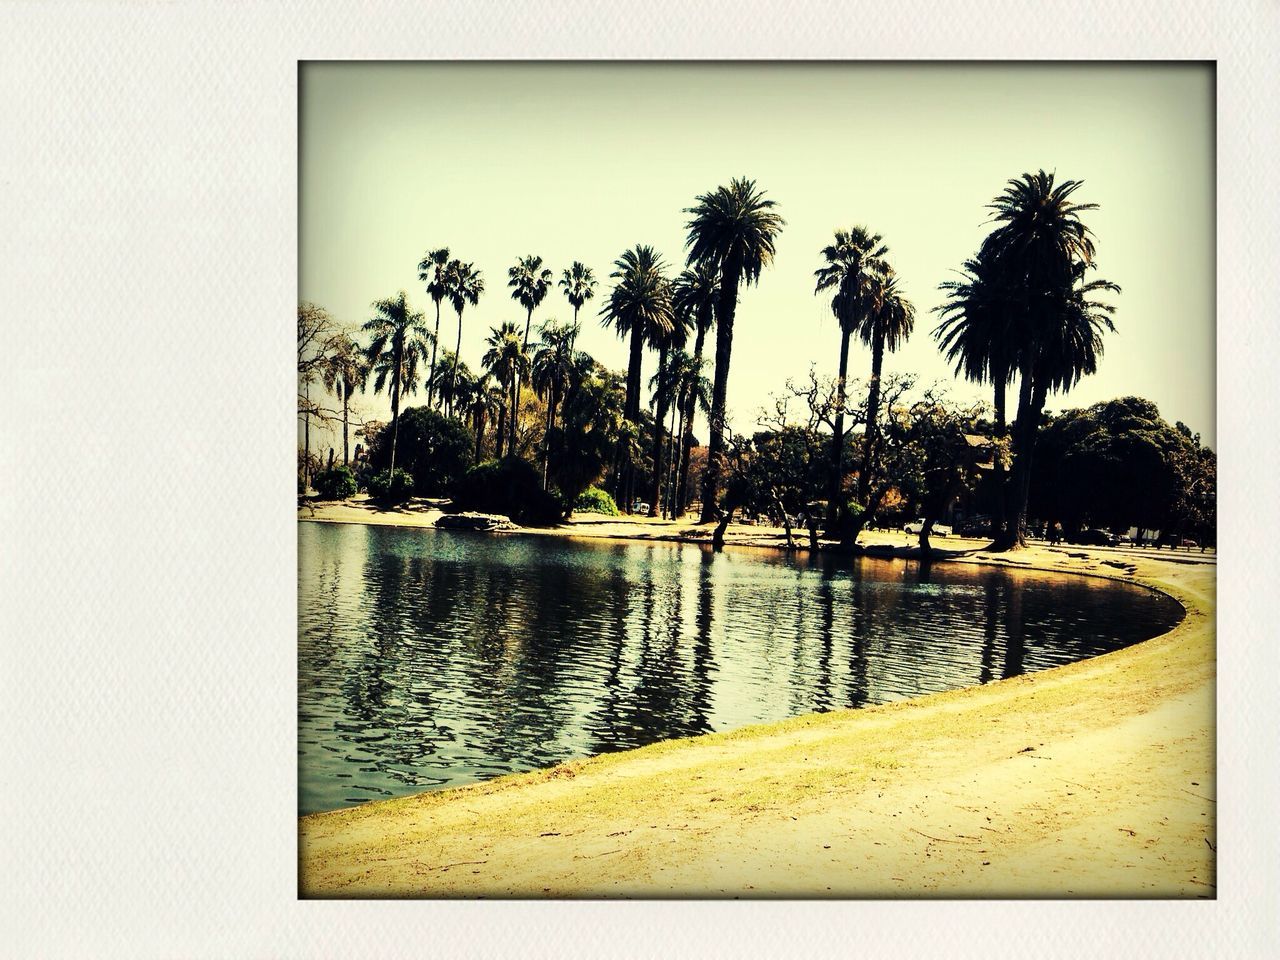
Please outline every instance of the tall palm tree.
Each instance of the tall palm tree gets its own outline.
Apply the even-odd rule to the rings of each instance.
[[[992,388],[996,440],[1003,440],[1007,433],[1007,389],[1017,371],[1017,342],[1006,297],[1001,288],[999,274],[990,258],[981,254],[963,264],[960,279],[943,282],[938,288],[946,293],[948,301],[933,308],[941,319],[933,334],[946,358],[955,365],[955,372],[973,382],[990,384]],[[999,493],[994,512],[994,524],[998,533],[1005,531],[1003,487],[1004,463],[998,459],[995,466],[996,488]]]
[[[640,398],[642,386],[643,349],[646,344],[655,341],[673,326],[671,284],[665,273],[667,266],[661,255],[648,245],[638,245],[619,256],[611,276],[615,283],[600,311],[603,325],[615,329],[619,337],[630,337],[630,346],[624,417],[638,427],[640,420]],[[633,458],[628,457],[625,469],[624,509],[629,513],[632,501],[632,472],[629,465]]]
[[[884,258],[888,251],[880,236],[861,226],[856,226],[849,230],[835,230],[834,242],[820,251],[825,264],[815,271],[815,294],[834,289],[831,306],[841,331],[835,418],[832,443],[827,527],[834,527],[842,503],[844,431],[849,344],[851,337],[866,321],[866,315],[871,304],[873,284],[886,268]]]
[[[321,367],[321,375],[325,388],[339,397],[342,403],[343,439],[343,465],[349,465],[349,401],[353,391],[365,389],[370,370],[370,365],[362,347],[346,334],[340,334],[333,342],[330,353],[324,358]]]
[[[392,417],[392,439],[389,470],[394,471],[401,399],[404,392],[417,392],[419,362],[425,357],[432,333],[425,327],[423,314],[410,309],[404,290],[395,297],[373,302],[374,316],[361,327],[373,336],[365,353],[375,377],[374,389],[377,394],[388,384],[391,395]]]
[[[418,266],[420,280],[426,283],[426,291],[433,301],[435,308],[435,321],[433,335],[432,351],[427,381],[428,389],[427,402],[430,407],[433,403],[437,355],[436,350],[439,334],[441,304],[448,294],[449,289],[447,276],[450,259],[448,248],[440,248],[428,252]]]
[[[508,269],[509,279],[508,285],[512,290],[511,297],[526,309],[526,323],[523,340],[523,346],[527,351],[532,313],[543,301],[550,287],[553,275],[550,269],[544,268],[542,258],[532,254],[517,260],[516,264]]]
[[[550,457],[550,445],[557,404],[565,397],[573,382],[576,370],[573,346],[578,332],[578,323],[560,324],[548,319],[540,329],[540,342],[531,359],[531,382],[533,387],[547,402],[547,415],[543,448],[543,490],[547,488]]]
[[[592,269],[578,261],[574,261],[570,268],[564,270],[558,284],[562,289],[566,298],[574,310],[573,323],[577,326],[579,310],[586,302],[594,297],[597,282],[594,277]]]
[[[658,370],[650,381],[655,409],[653,452],[653,474],[648,515],[652,517],[657,516],[662,499],[665,445],[663,425],[672,406],[679,406],[677,395],[672,392],[672,371],[669,366],[668,358],[673,350],[683,350],[694,320],[687,311],[672,309],[670,327],[652,330],[648,345],[659,352]]]
[[[461,348],[462,326],[464,308],[468,305],[475,306],[485,289],[485,283],[480,271],[476,269],[472,263],[463,263],[457,259],[450,261],[446,268],[446,279],[447,295],[457,315],[458,324],[457,337],[452,368],[451,380],[455,376]]]
[[[504,421],[509,421],[506,429],[507,455],[513,455],[515,450],[515,423],[517,412],[517,389],[520,381],[529,371],[529,362],[518,327],[514,322],[505,322],[498,327],[491,328],[490,336],[485,340],[490,349],[483,356],[482,363],[503,386],[505,398],[509,401],[509,417],[504,417]],[[503,455],[500,448],[497,455]]]
[[[914,327],[915,309],[899,288],[897,276],[888,265],[872,282],[870,307],[857,331],[860,337],[872,349],[872,371],[868,391],[863,457],[859,480],[859,500],[864,503],[869,492],[873,465],[874,446],[878,430],[878,419],[884,351],[894,352],[906,341]]]
[[[717,340],[710,428],[708,464],[704,478],[702,522],[718,519],[718,489],[724,438],[727,388],[735,314],[740,283],[755,284],[763,270],[774,258],[776,237],[786,222],[774,211],[775,201],[765,199],[752,180],[736,178],[728,185],[697,197],[697,205],[684,211],[692,216],[687,225],[687,260],[690,265],[701,264],[717,273],[720,279],[720,294],[716,307]]]
[[[670,356],[670,386],[679,403],[679,422],[676,434],[684,439],[683,457],[673,457],[672,493],[667,498],[670,504],[669,511],[672,517],[681,516],[688,501],[689,485],[690,453],[692,446],[692,420],[695,412],[699,410],[706,414],[710,409],[711,382],[705,375],[707,360],[679,349]]]
[[[1014,342],[1020,383],[1018,411],[1014,427],[1014,460],[1006,516],[1009,526],[993,546],[1002,550],[1023,545],[1031,465],[1044,399],[1051,390],[1067,390],[1079,377],[1094,371],[1101,348],[1101,331],[1111,328],[1110,307],[1088,298],[1099,290],[1118,292],[1118,287],[1105,281],[1084,282],[1085,272],[1093,266],[1095,250],[1091,232],[1079,217],[1098,205],[1073,203],[1071,197],[1083,182],[1067,180],[1057,184],[1055,176],[1042,170],[1009,180],[1003,193],[988,206],[997,225],[984,241],[978,257],[990,262],[1008,299],[1008,333]]]
[[[719,295],[719,277],[718,270],[705,264],[699,264],[693,268],[682,271],[673,283],[673,303],[676,310],[692,317],[695,333],[695,346],[692,359],[700,372],[703,366],[703,352],[706,335],[713,325],[715,304]],[[677,474],[678,503],[673,513],[677,511],[682,515],[688,500],[689,489],[688,480],[693,444],[693,425],[696,412],[696,398],[690,388],[679,395],[682,421],[680,458]]]

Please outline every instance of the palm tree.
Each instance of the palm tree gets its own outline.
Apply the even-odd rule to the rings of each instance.
[[[550,269],[544,268],[542,258],[533,254],[519,259],[513,267],[509,268],[509,280],[508,285],[512,290],[511,297],[526,309],[526,322],[523,339],[523,350],[528,351],[532,313],[543,301],[550,287],[553,275]],[[518,410],[521,388],[521,382],[516,383],[516,407]],[[512,440],[513,448],[515,440],[514,434]],[[513,418],[513,429],[516,422]]]
[[[486,287],[480,271],[471,263],[464,264],[457,259],[450,261],[446,269],[446,279],[447,295],[458,317],[458,328],[451,380],[456,374],[461,345],[463,312],[466,305],[475,306]]]
[[[690,265],[699,264],[718,274],[720,281],[720,294],[716,307],[717,339],[711,415],[708,464],[704,478],[702,522],[718,519],[717,492],[724,439],[727,385],[732,347],[733,327],[740,283],[757,283],[762,270],[771,263],[775,254],[775,239],[786,222],[774,211],[775,201],[765,199],[752,180],[736,178],[729,185],[697,197],[697,205],[684,211],[693,216],[688,223],[687,260]]]
[[[600,312],[604,326],[614,328],[620,337],[630,337],[630,347],[624,415],[632,424],[638,425],[640,421],[640,400],[642,377],[643,349],[646,343],[655,342],[673,327],[671,284],[664,272],[667,266],[660,254],[648,245],[637,245],[620,256],[610,277],[616,281]],[[630,456],[627,460],[624,509],[629,513],[632,500]]]
[[[873,466],[874,444],[877,436],[882,366],[885,351],[893,352],[906,341],[914,327],[915,309],[899,289],[897,276],[886,263],[884,270],[872,282],[870,307],[857,330],[860,337],[872,349],[872,370],[868,392],[863,458],[859,479],[859,501],[865,503],[869,491]]]
[[[523,346],[527,351],[532,313],[543,301],[550,287],[553,275],[550,269],[544,268],[542,258],[533,254],[519,259],[513,267],[509,268],[509,280],[508,285],[512,290],[511,297],[523,306],[527,313],[523,342]]]
[[[498,327],[491,328],[491,335],[485,340],[489,347],[482,360],[483,364],[503,386],[505,399],[509,400],[509,421],[507,437],[508,455],[515,454],[515,423],[517,411],[517,391],[520,380],[529,372],[529,361],[524,349],[518,326],[512,322],[505,322]],[[499,442],[498,456],[502,456],[501,438]]]
[[[670,514],[673,518],[682,515],[688,496],[688,479],[692,441],[691,421],[696,410],[700,410],[706,415],[710,406],[711,382],[704,374],[706,360],[698,356],[689,354],[682,350],[676,350],[669,359],[669,381],[674,397],[678,398],[679,422],[676,434],[684,438],[684,456],[680,458],[673,457],[673,475],[671,492],[668,497]]]
[[[428,387],[427,401],[429,406],[433,403],[437,355],[436,350],[439,334],[441,304],[449,292],[448,277],[449,248],[440,248],[428,252],[418,266],[420,280],[426,283],[426,291],[434,303],[435,309],[435,323],[433,333],[432,351],[427,381]]]
[[[461,405],[462,411],[471,416],[471,423],[476,435],[476,463],[480,463],[480,449],[484,439],[484,422],[491,417],[496,421],[502,414],[502,389],[494,382],[493,375],[487,370],[478,376],[474,376],[468,381],[466,398]]]
[[[338,396],[342,403],[343,437],[343,465],[349,465],[349,401],[353,391],[365,389],[370,370],[370,366],[362,348],[349,335],[341,334],[334,341],[330,352],[321,363],[321,375],[325,388]]]
[[[703,367],[703,351],[706,335],[714,323],[714,309],[719,293],[719,277],[717,269],[699,263],[695,268],[683,270],[673,283],[673,302],[676,310],[692,317],[695,331],[695,346],[692,360],[700,372]],[[696,411],[696,399],[691,390],[687,389],[680,396],[682,428],[681,454],[677,475],[678,504],[673,513],[678,510],[681,515],[688,500],[688,477],[693,446],[693,424]]]
[[[373,302],[375,316],[364,324],[361,329],[372,334],[373,339],[366,350],[366,356],[375,376],[374,389],[377,394],[389,383],[392,411],[392,439],[389,470],[394,471],[401,397],[404,392],[416,392],[418,381],[418,367],[429,345],[431,334],[424,324],[423,314],[410,310],[404,290],[395,297]]]
[[[1045,398],[1051,390],[1066,390],[1081,377],[1094,371],[1101,348],[1101,331],[1112,328],[1109,316],[1113,308],[1088,298],[1098,290],[1117,292],[1119,288],[1105,281],[1084,282],[1085,272],[1094,265],[1093,237],[1079,214],[1098,208],[1096,204],[1076,204],[1070,199],[1083,182],[1067,180],[1057,185],[1054,175],[1040,171],[1007,181],[1005,191],[989,205],[997,226],[984,241],[978,257],[990,263],[1008,299],[1007,332],[1013,341],[1020,382],[1018,411],[1014,428],[1014,462],[1010,485],[1010,501],[1006,508],[1007,529],[992,547],[1006,550],[1024,544],[1027,499],[1034,445]]]
[[[593,298],[597,282],[594,277],[592,269],[578,261],[574,261],[570,268],[564,270],[558,284],[563,290],[566,298],[574,310],[573,322],[577,327],[579,310],[587,301]]]
[[[549,319],[540,329],[540,342],[531,359],[531,383],[535,390],[547,401],[547,415],[543,448],[543,490],[547,488],[551,438],[554,427],[557,403],[565,397],[573,382],[576,370],[573,346],[578,332],[578,323],[559,324]]]
[[[670,408],[678,406],[678,396],[672,392],[670,381],[672,372],[669,368],[668,358],[672,350],[682,350],[686,343],[693,320],[689,313],[674,308],[671,312],[671,327],[653,330],[648,344],[659,351],[658,370],[650,381],[655,407],[653,462],[654,467],[648,516],[657,516],[662,498],[665,447],[663,424]]]
[[[856,226],[849,230],[836,230],[833,243],[820,251],[826,263],[815,272],[816,281],[815,294],[834,288],[831,306],[841,331],[835,419],[833,431],[827,524],[828,528],[834,527],[842,504],[844,429],[849,342],[852,334],[862,326],[871,301],[872,284],[886,268],[884,258],[888,251],[880,236],[861,226]]]
[[[942,282],[939,288],[947,294],[948,301],[933,308],[942,318],[932,333],[949,362],[955,363],[955,372],[973,382],[990,384],[992,388],[996,439],[1003,440],[1007,433],[1007,389],[1017,369],[1017,344],[1005,295],[1000,286],[998,273],[989,258],[980,254],[963,265],[960,279]],[[1001,492],[994,509],[994,523],[998,533],[1003,533],[1005,526],[1003,494],[1003,461],[998,457],[995,467],[996,489]]]

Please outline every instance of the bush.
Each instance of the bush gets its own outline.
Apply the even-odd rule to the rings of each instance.
[[[402,502],[409,499],[413,490],[413,476],[406,471],[397,469],[392,473],[384,470],[372,476],[369,481],[368,488],[371,496],[377,499],[392,502]]]
[[[349,498],[357,492],[357,485],[354,473],[347,466],[339,466],[319,473],[314,479],[314,485],[321,498],[327,500],[344,500]]]
[[[396,465],[413,476],[415,494],[422,496],[444,496],[472,464],[475,443],[473,432],[462,423],[425,407],[412,407],[401,411],[397,435]],[[389,427],[380,432],[371,446],[370,461],[379,470],[385,470],[389,464],[392,432]]]
[[[469,470],[457,483],[453,500],[455,507],[465,510],[505,515],[518,523],[535,526],[552,525],[562,520],[565,512],[559,498],[541,488],[541,479],[534,467],[519,457],[508,457],[498,461],[488,461]]]
[[[575,510],[612,516],[617,516],[619,512],[614,500],[608,492],[593,486],[584,491],[577,499],[574,506]]]

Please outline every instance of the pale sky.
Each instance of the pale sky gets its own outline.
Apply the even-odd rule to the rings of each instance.
[[[839,333],[826,296],[815,297],[813,273],[835,229],[862,223],[883,236],[917,314],[915,335],[884,366],[949,385],[954,400],[990,399],[990,389],[955,379],[931,335],[939,289],[990,231],[985,207],[1012,177],[1041,168],[1084,182],[1074,199],[1101,204],[1084,218],[1095,234],[1100,276],[1123,286],[1099,371],[1065,396],[1049,397],[1050,411],[1133,394],[1155,401],[1167,421],[1184,420],[1210,447],[1215,444],[1214,81],[1211,65],[642,64],[320,63],[301,67],[299,239],[299,299],[315,301],[353,329],[371,316],[370,302],[405,289],[413,306],[435,319],[415,266],[427,250],[442,246],[483,271],[487,293],[464,314],[462,359],[476,370],[491,326],[525,317],[507,287],[507,269],[523,254],[540,254],[556,276],[575,259],[592,266],[601,285],[582,313],[579,346],[613,369],[626,368],[626,345],[597,319],[615,258],[638,242],[656,246],[676,273],[684,263],[685,222],[696,196],[739,175],[755,179],[787,222],[777,242],[777,258],[756,287],[743,288],[737,315],[728,400],[733,425],[746,431],[787,378],[836,371]],[[572,319],[572,307],[554,287],[533,320]],[[355,403],[368,416],[389,419],[389,400],[370,392]],[[851,376],[866,377],[871,353],[855,342],[850,355]],[[452,348],[457,318],[442,305],[441,341]],[[313,450],[333,442],[313,433]],[[646,355],[645,383],[657,362]]]

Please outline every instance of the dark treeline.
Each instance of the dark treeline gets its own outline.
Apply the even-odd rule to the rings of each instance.
[[[417,267],[432,313],[415,312],[405,291],[375,303],[358,341],[317,305],[303,302],[298,311],[299,407],[305,428],[298,487],[344,497],[362,487],[379,496],[453,496],[533,522],[556,522],[576,508],[682,518],[690,511],[723,529],[735,516],[765,516],[787,528],[802,522],[814,546],[820,535],[850,545],[865,527],[922,518],[922,547],[933,524],[956,516],[980,518],[996,549],[1017,549],[1032,531],[1138,527],[1213,542],[1216,458],[1184,425],[1166,425],[1153,404],[1133,397],[1046,417],[1045,402],[1098,370],[1120,288],[1097,275],[1095,239],[1082,218],[1096,206],[1073,199],[1082,184],[1041,172],[1012,179],[990,205],[992,229],[956,278],[939,284],[946,297],[932,334],[960,377],[989,386],[992,404],[963,408],[904,373],[885,373],[885,361],[913,334],[917,317],[884,238],[864,225],[841,228],[818,254],[814,293],[829,299],[841,336],[837,375],[788,381],[750,435],[734,433],[725,419],[737,304],[771,264],[785,223],[772,200],[751,180],[738,179],[699,196],[685,212],[687,236],[682,269],[643,243],[621,252],[602,292],[591,268],[577,261],[556,276],[538,255],[521,256],[508,271],[508,291],[524,316],[490,329],[475,369],[460,356],[465,311],[487,292],[482,271],[443,248],[428,251]],[[612,372],[577,347],[581,309],[596,302],[600,322],[627,344],[628,368]],[[371,389],[390,397],[391,421],[350,424],[350,396]],[[342,425],[342,451],[323,464],[310,450],[312,419]],[[556,286],[574,312],[570,323],[536,319]],[[850,344],[856,339],[871,354],[865,381],[850,376]],[[692,431],[699,411],[707,418],[706,446]],[[442,329],[442,306],[453,311],[455,330]]]

